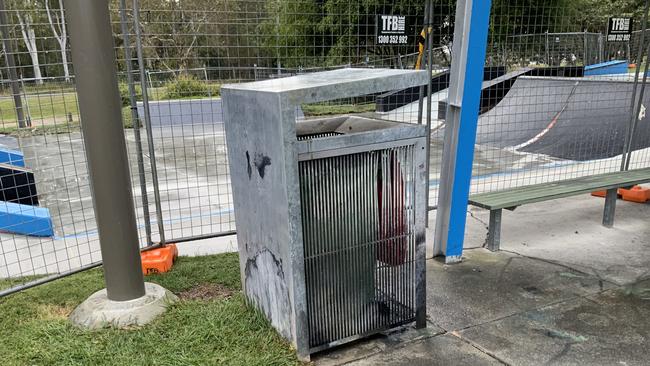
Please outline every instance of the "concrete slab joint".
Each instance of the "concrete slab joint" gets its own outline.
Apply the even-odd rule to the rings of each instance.
[[[107,327],[111,327],[123,328],[137,326],[142,326],[152,321],[159,315],[165,312],[166,308],[178,300],[177,296],[157,284],[145,282],[145,295],[136,299],[125,301],[113,301],[108,299],[106,289],[99,290],[92,295],[77,307],[70,315],[70,320],[74,325],[83,329],[93,330]]]

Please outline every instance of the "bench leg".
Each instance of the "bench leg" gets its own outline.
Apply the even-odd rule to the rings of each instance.
[[[617,189],[611,189],[606,191],[606,195],[604,211],[603,218],[603,226],[609,228],[613,227],[614,221],[617,197]]]
[[[490,212],[489,228],[488,235],[488,249],[491,251],[499,251],[500,247],[501,224],[502,214],[502,209],[492,210]]]

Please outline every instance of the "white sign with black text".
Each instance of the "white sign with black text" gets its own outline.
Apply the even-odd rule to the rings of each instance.
[[[626,17],[613,17],[609,19],[607,38],[607,42],[628,42],[630,39],[632,31],[632,18]]]
[[[378,15],[376,24],[377,34],[377,38],[376,43],[381,45],[382,44],[391,45],[408,44],[408,40],[406,18],[405,16],[395,15]]]

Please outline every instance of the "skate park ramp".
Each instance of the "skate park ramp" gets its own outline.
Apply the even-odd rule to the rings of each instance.
[[[483,81],[482,88],[480,106],[480,114],[486,113],[499,103],[508,93],[518,78],[522,76],[555,77],[584,77],[584,68],[573,66],[563,66],[561,67],[524,67],[510,72],[488,81]],[[438,119],[446,119],[447,102],[446,98],[439,101],[438,112]]]
[[[630,120],[630,108],[633,86],[632,82],[626,81],[577,78],[557,78],[519,77],[502,101],[491,110],[480,117],[477,132],[477,144],[510,149],[522,152],[541,154],[557,158],[580,161],[601,159],[613,157],[622,153],[626,133]],[[640,113],[632,144],[634,150],[642,149],[650,146],[650,131],[645,113]],[[647,93],[644,98],[642,112],[650,101]]]
[[[533,70],[532,68],[524,68],[507,74],[503,74],[490,80],[483,81],[481,97],[481,112],[491,109],[495,105],[499,103],[508,92],[517,79],[519,77]],[[432,119],[435,121],[433,125],[434,128],[441,125],[446,116],[446,112],[448,95],[448,79],[446,87],[432,94],[431,113]],[[383,114],[379,114],[388,119],[403,122],[417,123],[419,103],[417,101],[398,108],[394,109],[387,113]],[[426,106],[428,102],[428,97],[423,97],[423,106]],[[427,112],[423,111],[423,114]]]
[[[420,87],[411,87],[403,90],[393,91],[378,95],[375,99],[376,107],[376,111],[381,113],[388,112],[407,105],[414,102],[418,102],[419,99]],[[432,83],[432,94],[436,94],[448,88],[450,81],[450,72],[448,68],[443,68],[433,72]],[[506,66],[487,66],[484,69],[483,81],[489,81],[498,78],[506,74]],[[426,96],[428,86],[425,86],[423,91]]]

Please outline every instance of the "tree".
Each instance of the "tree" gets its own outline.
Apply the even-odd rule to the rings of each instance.
[[[261,25],[257,33],[262,37],[261,47],[266,48],[268,59],[275,59],[282,67],[306,67],[318,65],[327,49],[322,43],[324,36],[317,28],[322,17],[321,8],[315,0],[271,0],[266,3],[265,21]]]
[[[629,16],[634,18],[637,26],[639,29],[643,18],[644,0],[611,0],[607,1],[597,0],[579,0],[570,3],[570,11],[574,16],[574,22],[580,25],[581,28],[593,32],[606,32],[606,29],[609,17],[624,16]]]
[[[142,28],[143,44],[147,57],[160,68],[170,71],[185,70],[193,66],[197,55],[196,50],[204,40],[207,34],[205,29],[208,22],[208,16],[216,3],[206,0],[165,1],[157,0],[146,0],[141,2],[141,18],[138,22]]]
[[[58,9],[51,9],[50,4],[50,0],[44,0],[48,21],[55,38],[59,45],[65,80],[66,82],[70,82],[70,76],[67,55],[67,28],[65,24],[64,9],[62,0],[57,0]]]
[[[35,82],[38,84],[42,84],[43,82],[40,65],[39,54],[34,27],[33,16],[33,9],[35,8],[35,4],[30,0],[26,0],[24,3],[25,7],[22,9],[16,10],[16,16],[18,20],[22,37],[28,52],[31,59]]]
[[[417,51],[417,36],[421,33],[424,10],[424,2],[417,2],[406,0],[400,0],[389,2],[377,0],[352,1],[348,0],[325,0],[323,7],[324,15],[319,25],[319,31],[333,36],[323,38],[328,49],[327,56],[327,62],[332,65],[348,63],[357,63],[364,62],[369,54],[378,58],[393,57],[400,53],[411,53]],[[408,45],[398,46],[375,45],[375,27],[378,14],[397,14],[406,16],[410,26],[407,32],[411,37],[411,41]],[[448,33],[449,15],[453,8],[448,7],[450,0],[432,0],[436,7],[435,18],[432,23],[434,39],[434,45],[439,44]]]

